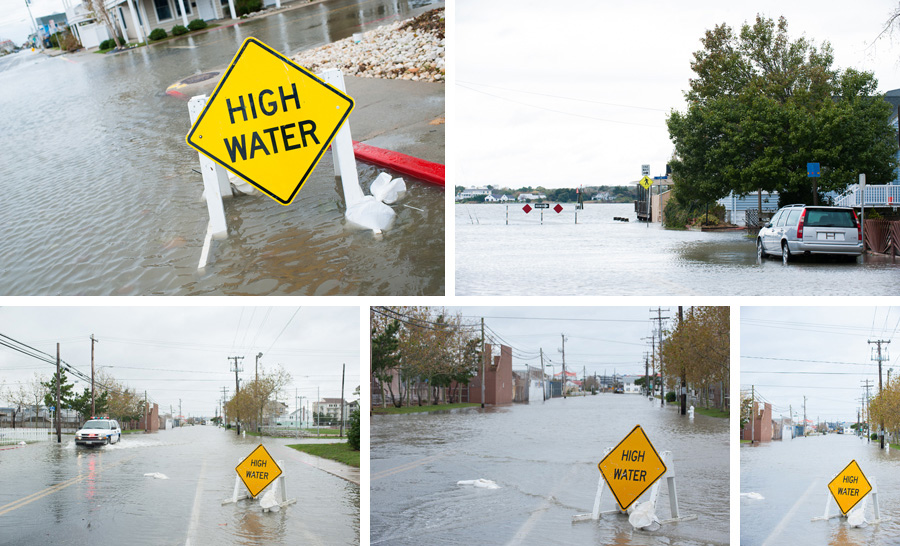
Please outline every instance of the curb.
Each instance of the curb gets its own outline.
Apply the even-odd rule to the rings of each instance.
[[[445,165],[431,162],[417,158],[398,152],[383,149],[354,141],[353,146],[356,158],[385,167],[435,185],[445,187]]]

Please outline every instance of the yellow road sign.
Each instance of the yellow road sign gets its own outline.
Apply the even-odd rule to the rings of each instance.
[[[621,508],[625,510],[633,503],[666,472],[666,467],[661,458],[647,437],[641,426],[637,425],[633,430],[600,461],[598,468]]]
[[[280,203],[286,205],[291,202],[310,175],[353,108],[353,98],[332,87],[257,39],[251,37],[245,40],[186,137],[188,144],[247,181]]]
[[[235,469],[239,476],[250,493],[254,498],[271,483],[281,475],[282,471],[261,443],[249,456],[239,463]]]
[[[646,189],[649,189],[653,182],[648,176],[643,176],[643,178],[639,181],[640,185]]]
[[[856,461],[852,460],[828,485],[829,489],[843,514],[847,514],[850,510],[872,490],[872,486],[868,481]]]

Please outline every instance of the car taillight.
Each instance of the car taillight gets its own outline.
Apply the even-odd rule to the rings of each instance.
[[[858,242],[862,242],[862,230],[861,226],[854,209],[853,212],[854,222],[857,226],[858,234]]]
[[[806,209],[803,209],[801,216],[798,223],[797,234],[797,238],[802,240],[803,236],[803,229],[804,225],[805,215],[807,211]]]

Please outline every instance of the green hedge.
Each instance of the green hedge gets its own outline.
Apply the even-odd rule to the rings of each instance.
[[[149,35],[149,39],[153,41],[157,41],[166,38],[167,34],[165,30],[161,28],[157,28],[152,31]]]
[[[236,0],[235,5],[236,13],[238,17],[262,10],[262,0]]]
[[[173,36],[178,36],[183,35],[189,32],[187,28],[185,26],[179,25],[175,25],[171,30]]]
[[[190,31],[194,31],[204,29],[208,26],[204,20],[200,19],[195,19],[190,21],[187,27]],[[174,33],[174,28],[173,31]]]

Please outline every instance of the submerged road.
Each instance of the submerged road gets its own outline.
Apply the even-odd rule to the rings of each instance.
[[[896,515],[900,510],[900,497],[896,493],[900,484],[900,452],[879,450],[877,443],[851,435],[830,434],[741,447],[741,498],[740,502],[741,524],[741,544],[747,546],[787,544],[822,544],[848,546],[897,544],[900,527]],[[891,519],[857,528],[848,527],[846,518],[837,518],[826,521],[810,521],[814,517],[823,516],[830,495],[826,485],[852,461],[856,460],[867,479],[876,483],[881,514]],[[866,520],[874,521],[874,497],[867,496]],[[830,500],[830,514],[838,512],[834,502]]]
[[[223,545],[244,544],[359,544],[359,473],[330,465],[321,468],[308,456],[283,446],[294,441],[266,439],[262,442],[275,460],[282,460],[287,496],[298,501],[276,513],[262,513],[258,500],[222,505],[232,495],[236,474],[233,468],[261,442],[258,438],[238,438],[234,433],[215,427],[195,426],[149,434],[125,434],[120,443],[96,448],[75,447],[71,434],[63,437],[63,443],[45,442],[0,451],[0,472],[3,476],[0,491],[0,545],[86,544]]]
[[[693,421],[679,415],[673,406],[662,408],[642,396],[605,394],[483,409],[477,408],[432,414],[373,416],[371,424],[371,512],[370,535],[372,545],[435,544],[531,544],[712,545],[729,543],[729,463],[728,420],[697,416]],[[673,453],[681,515],[696,515],[698,519],[665,525],[656,531],[635,531],[623,516],[602,516],[599,522],[572,523],[572,516],[591,512],[600,475],[597,465],[607,448],[616,444],[639,423],[658,451],[669,450]],[[662,520],[669,517],[668,496],[663,486],[656,513]],[[476,487],[457,483],[477,479],[491,480],[498,488]],[[607,490],[601,504],[604,510],[612,508],[613,499]]]

